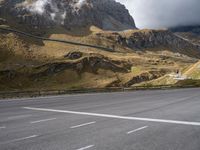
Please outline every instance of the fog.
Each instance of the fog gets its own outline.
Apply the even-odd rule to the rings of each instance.
[[[126,5],[127,9],[128,9],[135,20],[136,24],[138,28],[164,28],[177,26],[182,25],[193,25],[200,24],[200,0],[116,0]]]

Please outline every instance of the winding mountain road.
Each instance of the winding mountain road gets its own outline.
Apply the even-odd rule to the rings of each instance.
[[[0,30],[8,32],[10,32],[14,33],[28,37],[37,39],[47,41],[56,42],[68,44],[80,46],[94,48],[102,50],[109,51],[113,52],[115,50],[101,46],[86,44],[77,42],[69,41],[65,40],[57,39],[42,37],[30,34],[31,33],[28,33],[14,29],[2,27],[0,27]]]

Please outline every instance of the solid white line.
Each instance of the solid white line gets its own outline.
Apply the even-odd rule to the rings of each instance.
[[[95,122],[89,122],[87,123],[86,123],[74,126],[70,127],[71,129],[76,128],[77,128],[89,125],[97,123]]]
[[[78,150],[84,150],[94,147],[94,145],[91,145],[77,149]]]
[[[127,132],[127,134],[129,134],[142,130],[146,128],[148,128],[148,126],[143,126],[145,127],[138,128],[134,130]]]
[[[12,116],[7,118],[8,119],[18,119],[22,118],[31,117],[33,115],[20,115],[16,116]]]
[[[5,143],[8,143],[17,142],[29,139],[37,137],[39,135],[34,135],[26,137],[25,137],[12,140],[8,142]]]
[[[83,115],[92,116],[101,117],[112,118],[128,120],[136,120],[140,121],[155,122],[163,123],[176,124],[185,125],[200,126],[200,122],[191,122],[185,121],[169,120],[160,119],[144,118],[135,117],[121,116],[105,114],[92,113],[86,112],[79,112],[73,111],[61,110],[51,109],[41,108],[25,107],[24,107],[25,109],[41,111],[54,112],[64,113],[71,114]]]
[[[32,124],[43,122],[55,120],[57,118],[50,118],[48,119],[40,120],[29,122]]]

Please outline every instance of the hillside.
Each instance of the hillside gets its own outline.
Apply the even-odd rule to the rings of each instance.
[[[193,79],[200,79],[200,61],[198,62],[193,65],[192,65],[189,67],[187,69],[184,73],[184,75],[185,75]]]
[[[92,48],[83,47],[61,43],[38,40],[3,31],[1,33],[1,40],[0,44],[1,50],[1,63],[0,67],[1,69],[0,74],[1,90],[32,89],[51,89],[92,88],[115,87],[124,86],[129,87],[135,84],[146,81],[153,80],[175,71],[179,68],[183,68],[195,62],[198,55],[190,55],[188,57],[183,48],[183,53],[181,53],[175,48],[168,48],[168,46],[161,48],[161,45],[152,45],[151,47],[141,46],[136,45],[132,47],[124,44],[114,38],[113,35],[119,35],[123,34],[114,32],[97,30],[98,29],[92,26],[90,35],[80,36],[67,34],[64,28],[62,34],[49,33],[49,38],[55,38],[57,39],[78,41],[84,43],[105,46],[103,47],[113,48],[113,52]],[[143,34],[143,31],[128,31],[126,38],[130,38],[132,34],[139,33]],[[148,30],[144,33],[150,32],[151,33],[157,31]]]
[[[174,74],[179,70],[183,72],[198,61],[200,57],[200,47],[192,42],[181,37],[168,30],[140,30],[136,29],[133,18],[129,14],[124,6],[112,0],[107,1],[89,0],[76,11],[81,13],[79,17],[83,20],[76,26],[67,23],[62,24],[59,19],[60,11],[64,11],[65,7],[61,6],[57,6],[59,1],[45,5],[46,8],[44,14],[48,16],[50,12],[53,13],[52,6],[60,7],[56,14],[58,18],[53,20],[46,18],[44,20],[40,14],[36,14],[29,10],[37,0],[31,1],[6,1],[2,0],[0,3],[0,35],[0,91],[19,90],[44,90],[73,89],[94,88],[117,87],[130,87],[138,85],[176,84],[178,81],[168,75]],[[106,19],[106,26],[98,20],[103,18],[90,17],[83,19],[83,15],[88,13],[97,14],[96,10],[100,16]],[[71,18],[76,20],[77,18],[69,12],[67,13]],[[18,30],[18,33],[10,30],[1,30],[3,29],[11,29]],[[115,17],[120,9],[120,17]],[[91,7],[87,4],[93,4],[97,8]],[[109,10],[111,6],[114,7],[112,13]],[[23,6],[30,8],[22,11]],[[20,34],[21,30],[28,34]],[[9,10],[9,13],[5,14],[5,10]],[[24,20],[19,21],[21,18],[27,18]],[[73,4],[77,4],[77,1],[73,1]],[[70,7],[66,1],[64,4]],[[69,43],[80,43],[74,45]],[[38,24],[34,24],[34,19]],[[49,25],[43,24],[43,21]]]

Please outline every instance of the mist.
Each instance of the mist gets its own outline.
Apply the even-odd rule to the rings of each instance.
[[[30,4],[29,3],[28,7],[26,7],[26,9],[34,13],[40,14],[40,15],[44,14],[44,13],[46,10],[46,6],[49,5],[49,6],[52,10],[52,16],[54,16],[58,11],[59,13],[59,11],[55,2],[53,1],[55,0],[35,0]],[[74,8],[79,9],[86,3],[86,0],[72,0],[72,3],[74,3]],[[29,0],[26,0],[25,3],[27,6],[28,1]],[[61,4],[62,6],[62,2],[60,2]]]
[[[129,10],[135,21],[138,28],[165,28],[177,26],[192,25],[199,25],[200,23],[200,0],[116,0],[126,5],[127,9]]]
[[[47,8],[50,9],[49,14],[51,18],[50,19],[55,22],[63,25],[66,17],[66,10],[60,9],[58,8],[58,3],[57,3],[53,0],[35,0],[31,2],[33,3],[28,3],[28,0],[27,0],[23,2],[25,3],[24,4],[25,8],[26,9],[31,12],[36,14],[43,15],[47,12]],[[73,12],[76,13],[78,13],[78,11],[85,3],[86,5],[86,0],[73,0],[68,4],[73,8]],[[61,1],[59,4],[64,6],[63,2]]]
[[[28,9],[32,12],[37,13],[42,15],[45,11],[45,7],[47,4],[51,4],[52,3],[51,0],[38,0],[33,3],[31,4],[33,5],[28,6],[27,9]]]

